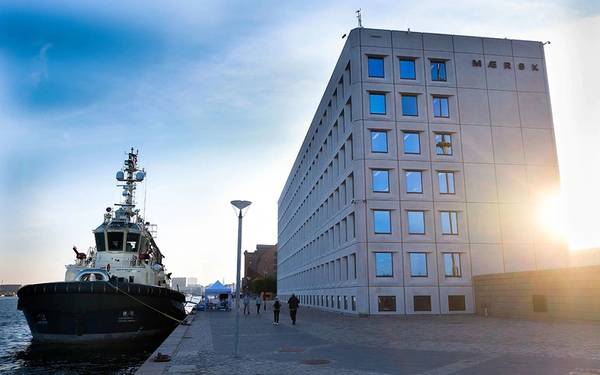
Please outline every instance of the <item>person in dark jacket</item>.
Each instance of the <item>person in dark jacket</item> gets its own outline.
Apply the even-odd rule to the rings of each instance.
[[[288,304],[290,312],[290,317],[292,321],[292,324],[295,325],[296,323],[296,318],[297,310],[299,306],[299,299],[294,295],[296,294],[292,294],[292,295],[288,300]]]
[[[276,296],[273,306],[274,319],[273,324],[275,325],[279,325],[279,316],[280,314],[281,304],[278,298]]]

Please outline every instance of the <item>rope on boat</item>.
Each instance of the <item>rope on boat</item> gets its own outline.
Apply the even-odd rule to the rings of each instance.
[[[149,305],[135,297],[129,294],[117,286],[112,285],[110,282],[105,283],[109,285],[113,288],[118,292],[120,292],[129,297],[135,301],[149,308],[154,311],[159,313],[164,316],[177,322],[177,323],[185,325],[187,322],[184,320],[180,320],[165,313],[157,309],[150,305]]]

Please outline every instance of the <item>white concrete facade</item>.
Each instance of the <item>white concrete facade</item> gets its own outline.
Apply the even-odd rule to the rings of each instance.
[[[473,313],[472,275],[558,267],[566,264],[566,245],[551,240],[537,228],[534,211],[540,194],[559,190],[559,176],[543,48],[538,42],[356,28],[351,31],[278,202],[278,295],[297,294],[303,304],[330,310],[364,314]],[[387,138],[385,152],[375,141]]]

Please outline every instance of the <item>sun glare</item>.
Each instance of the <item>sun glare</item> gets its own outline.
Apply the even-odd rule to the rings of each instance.
[[[566,214],[564,202],[564,197],[558,192],[540,194],[537,200],[537,223],[543,235],[547,235],[553,239],[566,241],[568,236],[567,229]]]

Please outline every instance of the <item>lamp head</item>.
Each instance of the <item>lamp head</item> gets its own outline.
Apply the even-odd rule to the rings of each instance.
[[[233,206],[240,210],[242,210],[250,205],[251,203],[250,201],[238,200],[234,200],[230,202]]]

